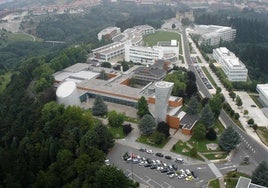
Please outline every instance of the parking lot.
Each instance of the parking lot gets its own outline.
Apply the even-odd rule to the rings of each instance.
[[[199,75],[202,81],[207,88],[208,89],[213,89],[212,85],[211,84],[207,78],[203,71],[199,65],[195,65],[195,68]]]
[[[107,157],[112,164],[123,170],[126,175],[127,176],[143,184],[147,185],[151,187],[160,188],[171,188],[182,187],[189,188],[202,187],[206,187],[208,180],[215,177],[208,167],[208,166],[204,164],[200,164],[192,165],[180,162],[175,162],[175,158],[168,159],[165,155],[161,157],[157,156],[154,151],[147,152],[143,151],[119,144],[116,144],[113,148],[109,153]]]

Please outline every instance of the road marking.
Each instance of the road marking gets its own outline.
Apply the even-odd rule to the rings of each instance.
[[[232,168],[236,167],[236,165],[231,165],[233,166],[229,166],[218,168],[221,170],[225,169]]]

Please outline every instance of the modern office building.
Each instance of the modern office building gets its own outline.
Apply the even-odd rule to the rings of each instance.
[[[93,58],[102,61],[108,61],[119,56],[122,56],[123,58],[125,51],[124,44],[119,42],[115,42],[110,44],[109,44],[92,50],[93,54]]]
[[[199,35],[201,36],[200,43],[213,46],[215,45],[219,45],[220,41],[233,41],[236,35],[236,29],[232,29],[231,27],[220,26],[214,25],[195,25],[194,33]]]
[[[125,43],[125,60],[128,61],[132,61],[135,63],[140,63],[146,65],[151,65],[158,59],[162,59],[164,54],[163,53],[162,49],[158,47],[148,47],[138,46],[134,46],[129,42],[127,43]]]
[[[110,40],[115,36],[121,33],[121,29],[117,27],[108,27],[104,29],[98,33],[98,40],[102,40],[102,39],[106,40]]]
[[[257,84],[257,85],[256,89],[259,94],[259,98],[263,104],[267,107],[268,107],[268,84]]]
[[[236,185],[235,188],[267,188],[267,187],[255,184],[251,182],[251,179],[241,176],[240,176]]]
[[[244,82],[247,81],[248,73],[248,71],[246,67],[235,55],[235,54],[230,51],[226,48],[225,47],[221,47],[219,48],[213,49],[213,58],[220,64],[222,69],[226,75],[229,81],[236,82],[240,81]]]
[[[154,112],[155,118],[158,123],[164,121],[162,122],[166,122],[167,116],[166,118],[167,114],[168,101],[173,87],[174,83],[170,82],[160,81],[155,84],[155,114]]]

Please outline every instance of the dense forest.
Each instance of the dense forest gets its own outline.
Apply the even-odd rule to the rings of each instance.
[[[170,18],[175,16],[175,12],[172,9],[165,6],[140,6],[134,3],[126,3],[114,4],[108,3],[101,6],[94,7],[87,13],[83,15],[61,14],[63,15],[50,15],[42,20],[41,21],[37,28],[37,36],[46,40],[52,40],[74,42],[79,43],[83,42],[84,43],[94,42],[97,38],[96,36],[99,31],[104,28],[110,26],[117,26],[121,28],[121,31],[123,31],[127,28],[143,24],[148,24],[156,28],[160,27],[163,20],[164,19]]]
[[[256,80],[259,82],[268,82],[268,66],[267,62],[268,56],[268,22],[267,17],[258,13],[251,11],[245,10],[239,13],[235,12],[229,12],[213,13],[197,14],[195,20],[197,24],[210,24],[228,26],[237,29],[235,41],[228,43],[221,43],[220,46],[224,46],[236,54],[245,64],[249,70],[249,75],[252,80]],[[211,53],[214,47],[204,47],[207,53]]]

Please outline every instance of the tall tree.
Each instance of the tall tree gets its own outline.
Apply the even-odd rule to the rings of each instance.
[[[205,126],[200,123],[196,124],[193,130],[193,135],[192,137],[197,140],[203,140],[205,138],[206,134],[206,130]]]
[[[138,125],[138,126],[140,130],[143,135],[151,135],[149,134],[153,133],[154,130],[156,126],[155,120],[151,115],[147,114],[143,116]]]
[[[109,131],[106,126],[105,126],[101,124],[95,127],[87,132],[81,139],[80,141],[81,151],[88,154],[90,153],[90,149],[91,147],[95,147],[104,152],[107,153],[109,149],[110,148],[112,147],[114,142],[112,134]]]
[[[129,187],[130,182],[125,175],[122,170],[117,169],[115,166],[102,166],[96,175],[96,183],[97,181],[96,187],[101,188],[124,188]]]
[[[235,97],[236,99],[236,95],[232,90],[231,92],[230,90],[229,95],[232,99],[234,102]]]
[[[236,147],[240,142],[241,141],[239,135],[234,129],[234,128],[230,126],[228,127],[227,127],[221,135],[219,139],[219,145],[222,150],[228,153]]]
[[[243,104],[241,99],[240,96],[237,95],[236,98],[236,105],[239,107],[243,105],[241,104]]]
[[[137,106],[138,112],[137,110],[137,115],[140,117],[142,117],[146,114],[150,114],[148,104],[144,96],[142,96],[138,101]]]
[[[117,112],[113,110],[114,111],[110,111],[108,114],[108,122],[110,126],[115,127],[121,127],[125,119],[125,114],[123,113],[117,113]]]
[[[186,89],[186,91],[185,89],[187,97],[189,98],[195,94],[196,94],[198,90],[195,82],[190,80],[187,82]]]
[[[200,106],[200,104],[196,97],[197,96],[192,96],[188,104],[186,112],[190,114],[194,114],[192,115],[198,114]]]
[[[203,109],[201,115],[200,121],[206,128],[207,129],[211,128],[214,124],[214,113],[213,113],[209,104],[207,104]]]
[[[218,119],[219,116],[222,108],[222,102],[223,102],[221,98],[221,94],[216,94],[218,95],[212,96],[214,97],[209,100],[209,104],[211,108],[212,112],[213,111],[215,119]]]
[[[263,186],[268,187],[268,165],[266,161],[262,161],[253,172],[252,175],[252,183],[254,183],[258,185],[262,185]]]
[[[92,114],[96,116],[102,116],[107,114],[108,110],[107,106],[104,102],[102,97],[98,95],[97,95],[94,102],[92,109]]]
[[[166,138],[170,136],[169,129],[170,129],[169,125],[165,122],[159,122],[157,126],[157,129],[155,129],[159,132],[164,134]]]

